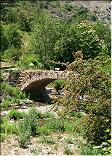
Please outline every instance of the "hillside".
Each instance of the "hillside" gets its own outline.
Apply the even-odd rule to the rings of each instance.
[[[95,15],[99,18],[98,19],[105,21],[109,26],[110,24],[110,16],[111,6],[110,1],[68,1],[70,2],[66,1],[61,1],[57,3],[60,3],[58,4],[63,6],[65,5],[75,7],[75,6],[79,7],[83,6],[93,13]],[[63,12],[61,15],[60,9],[59,11],[57,6],[56,8],[51,5],[51,3],[48,3],[47,6],[48,7],[47,9],[53,14],[55,15],[53,16],[57,16],[63,18],[70,18],[74,15],[73,14],[72,10],[67,10],[69,11],[64,14]]]

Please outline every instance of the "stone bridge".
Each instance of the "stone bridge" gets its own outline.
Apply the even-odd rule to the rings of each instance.
[[[36,97],[36,96],[42,94],[40,93],[45,92],[45,88],[47,85],[55,80],[60,79],[64,80],[68,80],[69,74],[72,72],[66,71],[61,71],[45,70],[27,70],[23,71],[20,71],[16,73],[12,74],[10,73],[9,79],[11,79],[8,81],[18,84],[18,86],[22,89],[20,90],[27,92],[25,93],[30,93],[31,96]]]

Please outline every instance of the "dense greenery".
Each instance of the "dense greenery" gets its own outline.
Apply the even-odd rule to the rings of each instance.
[[[2,100],[1,107],[3,108],[7,108],[12,105],[17,104],[15,105],[20,105],[21,101],[26,99],[26,94],[19,89],[19,88],[12,86],[7,82],[6,83],[5,81],[1,83],[1,88],[2,96]]]
[[[22,1],[20,2],[14,2],[7,5],[2,4],[2,11],[1,9],[2,14],[1,21],[2,19],[1,31],[2,35],[1,42],[2,59],[12,61],[21,67],[27,68],[31,67],[51,69],[56,65],[49,63],[49,60],[53,60],[57,62],[59,61],[64,62],[71,62],[74,60],[73,53],[77,51],[82,49],[85,59],[91,58],[95,58],[98,54],[105,50],[109,55],[110,47],[110,30],[106,24],[98,20],[96,16],[87,9],[83,7],[74,7],[68,4],[63,5],[57,2],[39,2]],[[65,14],[70,11],[73,15],[70,20],[65,18],[65,20],[61,19],[52,15],[48,9],[49,5],[53,8],[59,9],[63,14]]]
[[[80,110],[85,112],[86,114],[82,119],[82,124],[84,128],[84,134],[90,142],[96,144],[96,145],[100,145],[104,142],[109,142],[110,138],[110,131],[111,127],[110,123],[111,119],[111,93],[110,88],[111,90],[110,83],[110,59],[108,56],[100,55],[100,58],[96,57],[94,60],[90,59],[88,61],[76,58],[74,62],[69,65],[68,69],[73,71],[73,75],[74,74],[78,73],[77,78],[72,75],[70,76],[70,80],[66,86],[66,91],[64,99],[63,97],[63,102],[64,104],[67,108],[67,112],[70,111],[74,110],[78,111]]]

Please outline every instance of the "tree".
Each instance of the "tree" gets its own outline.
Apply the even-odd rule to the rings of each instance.
[[[87,114],[83,117],[82,121],[82,125],[84,126],[84,131],[88,141],[89,141],[97,145],[98,145],[110,139],[110,133],[109,133],[105,133],[105,131],[109,129],[109,132],[110,132],[111,108],[111,100],[110,102],[111,97],[110,68],[108,69],[110,70],[105,71],[105,66],[109,66],[110,67],[110,59],[108,56],[100,55],[101,56],[94,59],[85,60],[79,59],[78,58],[72,63],[68,66],[68,70],[70,70],[74,73],[71,73],[70,77],[70,81],[66,84],[65,91],[65,96],[64,96],[62,101],[67,108],[67,112],[71,112],[75,110],[77,111],[80,110],[85,112]],[[78,74],[75,77],[74,74]]]

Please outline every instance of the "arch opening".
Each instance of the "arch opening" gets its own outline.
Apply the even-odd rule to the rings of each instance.
[[[50,83],[54,81],[55,80],[57,79],[46,78],[45,79],[37,80],[27,85],[23,90],[23,92],[24,90],[26,94],[29,95],[29,98],[34,101],[38,102],[42,102],[45,103],[46,102],[50,104],[52,103],[47,91],[45,87]]]

